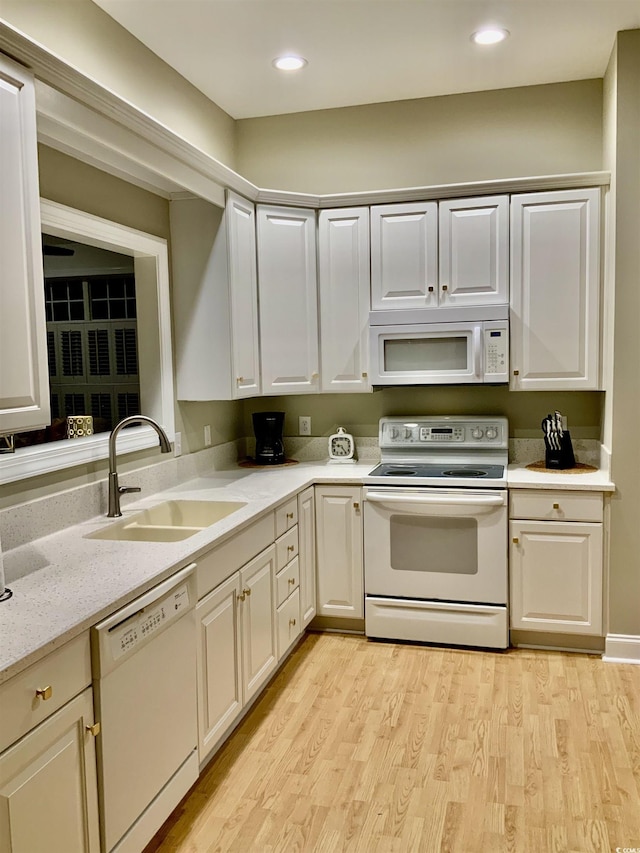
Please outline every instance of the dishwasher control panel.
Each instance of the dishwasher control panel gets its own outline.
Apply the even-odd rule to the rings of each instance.
[[[189,590],[187,584],[183,584],[161,600],[156,601],[129,617],[122,623],[113,626],[109,631],[112,656],[116,659],[136,648],[139,644],[150,636],[159,632],[174,619],[180,616],[189,606],[190,601]]]

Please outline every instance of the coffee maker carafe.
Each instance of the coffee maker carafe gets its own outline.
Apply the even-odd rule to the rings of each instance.
[[[261,412],[252,414],[254,431],[256,439],[255,462],[261,465],[270,465],[283,464],[285,460],[283,437],[284,412]]]

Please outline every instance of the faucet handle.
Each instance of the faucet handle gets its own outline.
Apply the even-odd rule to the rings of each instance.
[[[126,487],[118,486],[118,494],[130,493],[134,493],[141,492],[141,487],[133,486]]]

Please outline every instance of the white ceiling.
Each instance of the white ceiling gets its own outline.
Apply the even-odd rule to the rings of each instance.
[[[235,119],[482,90],[603,77],[617,30],[640,28],[640,0],[94,0],[98,5]],[[486,24],[500,25],[511,33],[506,42],[492,47],[479,47],[470,41],[471,32]],[[276,56],[292,52],[306,57],[309,66],[294,74],[275,71],[271,63]]]

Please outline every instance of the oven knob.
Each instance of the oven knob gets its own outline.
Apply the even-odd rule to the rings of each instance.
[[[474,427],[471,432],[472,437],[475,439],[480,439],[483,437],[484,433],[483,429],[479,427]]]
[[[489,440],[493,440],[497,438],[498,434],[498,432],[496,428],[492,426],[491,426],[487,428],[486,433],[486,438]]]
[[[405,428],[404,433],[404,438],[407,439],[411,439],[413,435],[413,431],[411,429]]]
[[[400,430],[394,427],[393,426],[390,433],[391,439],[396,439],[400,437]]]

